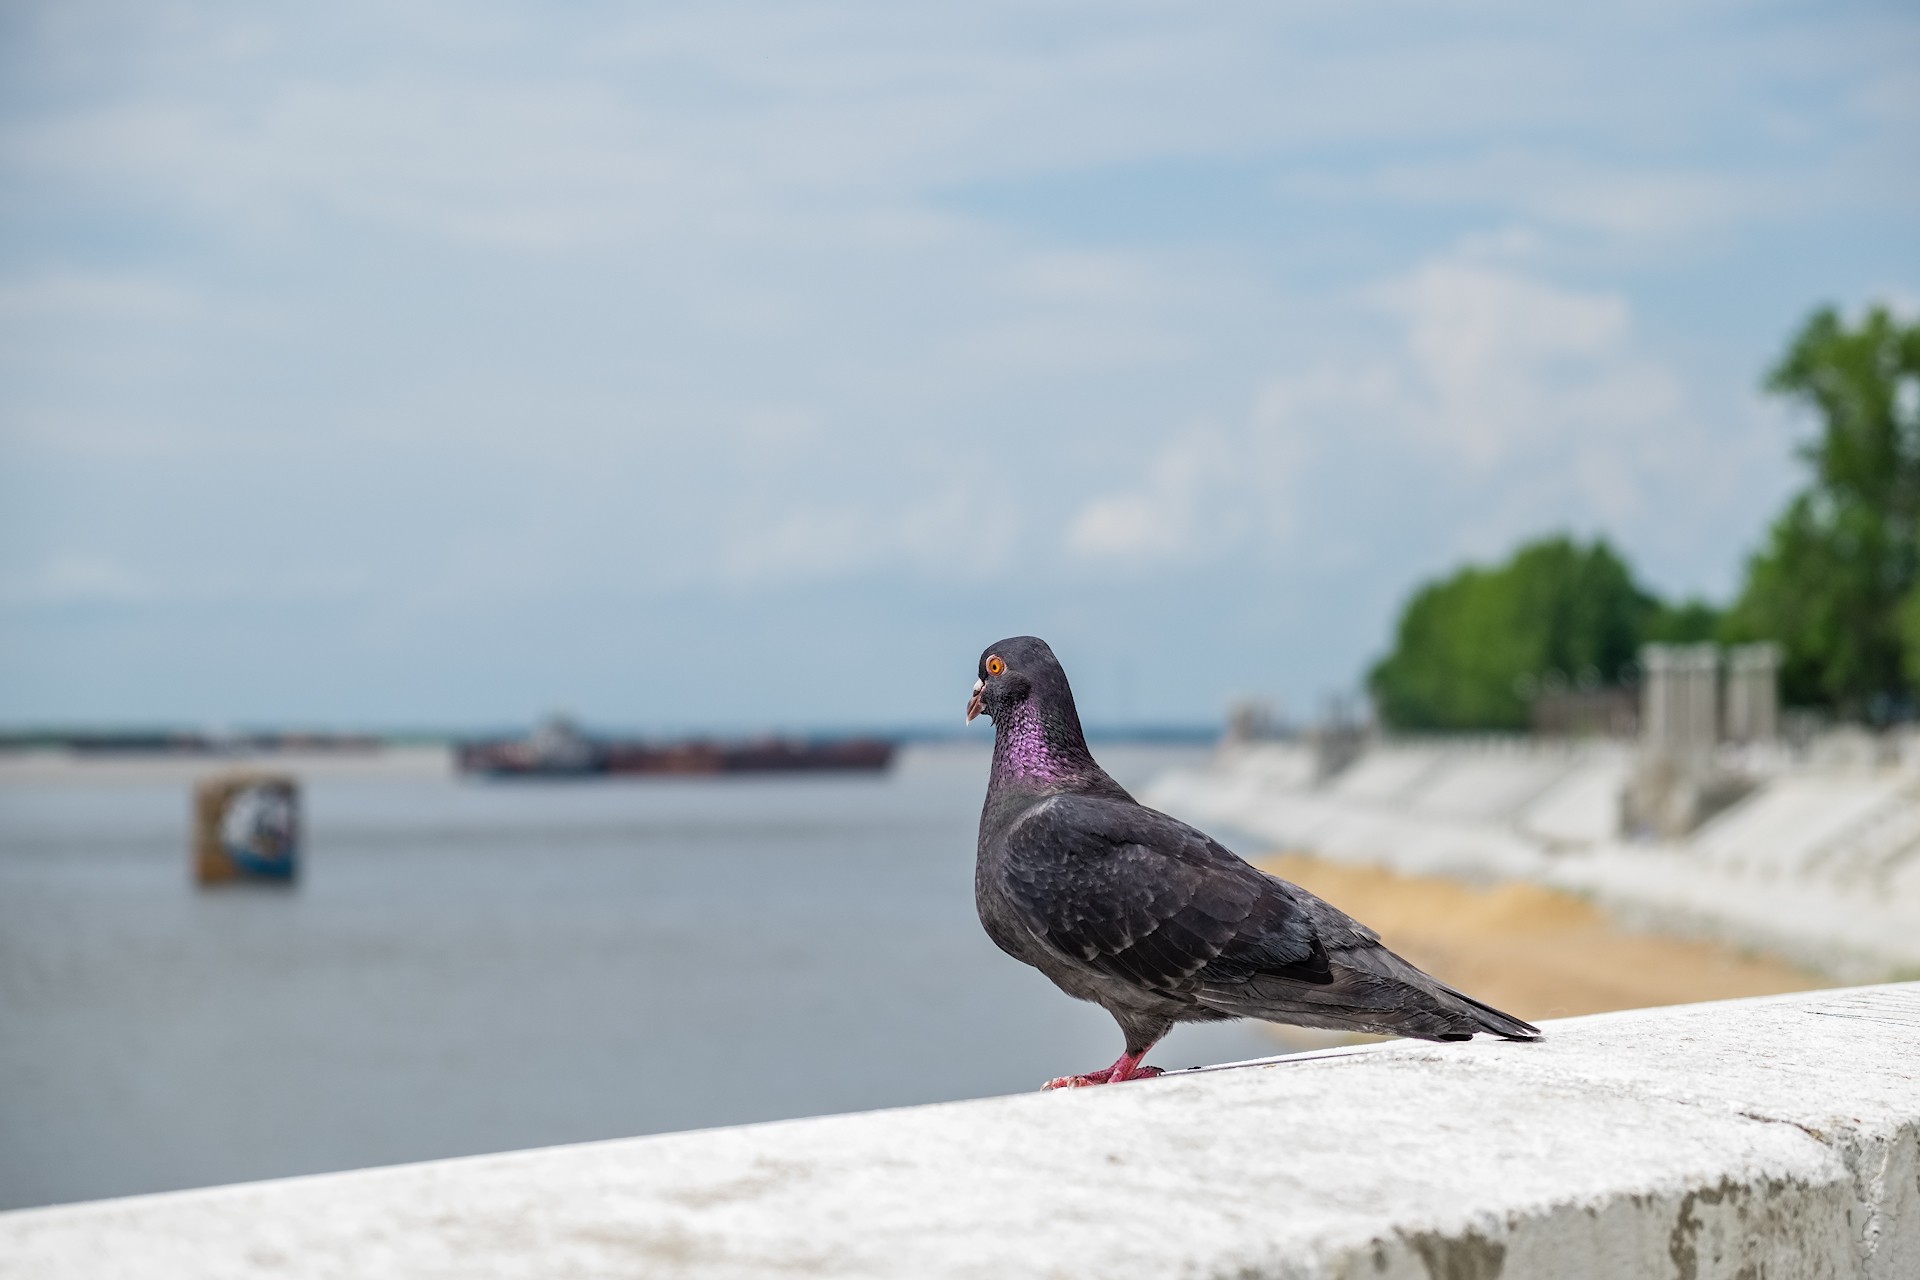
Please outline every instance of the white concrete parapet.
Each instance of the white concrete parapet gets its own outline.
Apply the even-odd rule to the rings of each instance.
[[[1427,1277],[1437,1280],[1610,1277],[1852,1276],[1904,1280],[1920,1275],[1920,983],[1606,1015],[1552,1023],[1542,1044],[1384,1045],[1118,1086],[646,1138],[0,1214],[0,1275],[12,1279],[268,1277],[744,1277],[796,1275],[938,1277]]]

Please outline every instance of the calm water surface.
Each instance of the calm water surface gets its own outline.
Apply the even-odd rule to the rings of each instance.
[[[568,1142],[1027,1090],[1054,1074],[1106,1064],[1119,1052],[1119,1034],[1103,1011],[1073,1002],[992,946],[974,918],[970,871],[987,754],[972,746],[910,749],[887,777],[487,784],[414,777],[310,780],[303,791],[308,832],[304,881],[296,888],[196,890],[187,880],[187,787],[179,779],[0,787],[0,1208]],[[1257,1056],[1282,1047],[1257,1025],[1179,1029],[1153,1059],[1166,1067]],[[1129,785],[1195,756],[1180,750],[1108,747],[1102,761]]]

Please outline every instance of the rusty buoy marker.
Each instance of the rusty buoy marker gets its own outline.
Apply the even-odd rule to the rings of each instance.
[[[230,773],[203,780],[196,785],[194,855],[196,881],[205,884],[250,880],[290,883],[297,877],[300,832],[297,782],[292,776],[255,773]]]

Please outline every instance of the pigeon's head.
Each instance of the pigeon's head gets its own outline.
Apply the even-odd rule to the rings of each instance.
[[[1034,702],[1050,707],[1072,707],[1072,696],[1064,671],[1046,642],[1032,635],[1007,638],[988,647],[980,657],[977,680],[966,712],[969,723],[982,712],[1001,725],[1015,708]]]
[[[979,679],[973,682],[973,699],[965,705],[968,721],[986,711],[993,721],[993,786],[1105,789],[1123,794],[1092,758],[1073,703],[1073,690],[1053,651],[1036,635],[1016,635],[988,647],[979,657]]]
[[[995,721],[994,786],[1066,787],[1124,794],[1099,767],[1089,753],[1066,675],[1047,643],[1034,636],[1008,638],[988,647],[981,655],[977,678],[967,710],[968,721],[983,712]]]

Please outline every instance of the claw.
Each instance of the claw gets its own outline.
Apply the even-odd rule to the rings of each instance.
[[[1043,1091],[1067,1088],[1079,1088],[1156,1077],[1164,1074],[1161,1068],[1137,1065],[1137,1060],[1124,1056],[1109,1069],[1081,1075],[1058,1077],[1050,1080],[1041,1087]]]

